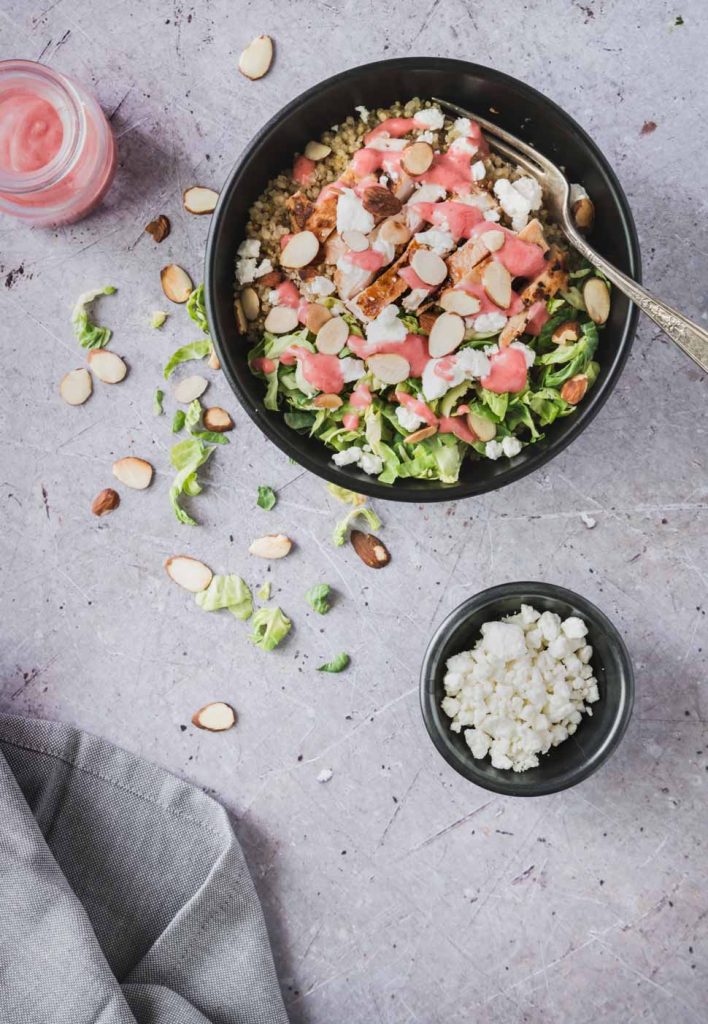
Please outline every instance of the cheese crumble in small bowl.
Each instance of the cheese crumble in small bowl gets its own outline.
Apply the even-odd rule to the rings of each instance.
[[[621,636],[602,611],[581,596],[550,583],[509,583],[479,593],[455,609],[437,630],[426,652],[421,675],[421,705],[426,727],[439,752],[457,772],[482,787],[506,795],[532,796],[549,794],[578,784],[599,768],[619,744],[630,719],[634,695],[634,682],[630,658]]]

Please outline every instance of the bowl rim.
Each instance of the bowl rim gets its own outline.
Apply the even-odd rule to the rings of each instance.
[[[382,500],[422,503],[446,502],[496,491],[540,469],[567,448],[593,420],[614,390],[631,351],[639,315],[639,309],[630,302],[612,362],[605,365],[606,375],[592,390],[591,401],[580,406],[564,437],[549,440],[547,448],[539,449],[516,465],[510,459],[502,478],[479,482],[473,478],[453,484],[444,484],[438,481],[420,481],[419,485],[409,482],[405,489],[392,484],[385,484],[362,473],[355,477],[345,473],[330,460],[322,462],[299,448],[297,432],[264,416],[262,401],[254,402],[231,369],[226,346],[213,325],[211,334],[227,381],[248,416],[282,452],[321,479]],[[626,195],[615,173],[599,147],[571,115],[543,93],[517,78],[487,66],[453,58],[416,56],[387,59],[353,66],[325,79],[299,94],[277,111],[255,134],[236,160],[221,189],[217,206],[212,216],[205,252],[205,294],[207,317],[210,326],[218,323],[216,312],[217,243],[228,203],[248,165],[264,140],[278,131],[282,120],[321,91],[341,82],[389,69],[441,70],[471,73],[520,89],[555,112],[574,131],[602,168],[624,237],[629,259],[628,275],[641,283],[641,258],[637,230]]]
[[[429,736],[438,752],[457,773],[481,788],[506,796],[529,797],[549,795],[575,786],[596,772],[613,754],[627,730],[631,718],[635,695],[635,683],[632,662],[626,643],[616,627],[603,611],[587,598],[565,587],[542,581],[514,581],[485,589],[471,596],[454,608],[437,627],[427,646],[422,661],[419,685],[419,698],[421,713]],[[593,625],[603,630],[617,651],[622,670],[622,698],[602,749],[592,760],[583,762],[561,779],[541,781],[521,792],[514,781],[517,776],[510,771],[508,781],[482,780],[470,767],[471,755],[462,757],[446,741],[449,730],[445,730],[445,739],[439,724],[433,667],[448,633],[472,613],[481,611],[514,594],[533,600],[535,596],[553,600],[562,600],[583,610]]]

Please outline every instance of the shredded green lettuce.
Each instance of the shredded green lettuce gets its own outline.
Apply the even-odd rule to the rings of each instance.
[[[114,294],[117,289],[111,285],[101,288],[90,290],[80,295],[73,309],[71,319],[75,336],[83,348],[95,349],[105,347],[113,334],[110,328],[100,326],[90,319],[88,307],[99,297]]]
[[[258,489],[257,505],[266,510],[270,510],[275,506],[277,499],[275,492],[270,486],[264,485],[260,485]]]
[[[352,490],[347,489],[333,483],[327,483],[327,490],[337,499],[345,503],[351,504],[357,506],[362,505],[366,502],[366,497]]]
[[[176,350],[166,364],[163,371],[164,378],[167,380],[178,365],[184,362],[204,358],[210,355],[211,351],[211,341],[207,339],[200,340],[189,343]]]
[[[200,426],[203,413],[203,409],[199,400],[195,398],[190,404],[187,411],[185,419],[185,424],[187,428],[193,436],[207,443],[216,444],[230,444],[229,439],[225,434],[204,429],[196,429]]]
[[[185,410],[177,409],[174,414],[171,428],[173,433],[179,433],[184,428],[186,419]]]
[[[312,586],[305,594],[306,599],[313,609],[320,614],[325,614],[330,610],[331,606],[329,599],[331,588],[329,584],[324,583]]]
[[[215,449],[209,447],[202,441],[196,438],[187,438],[172,447],[170,455],[172,466],[178,471],[169,492],[169,499],[177,519],[182,523],[188,525],[196,525],[196,521],[181,507],[179,499],[183,496],[193,497],[201,493],[202,488],[197,478],[197,471],[209,458]]]
[[[260,587],[257,593],[257,598],[261,601],[268,601],[271,596],[271,581],[266,580]]]
[[[187,312],[190,317],[205,333],[209,334],[209,329],[207,321],[204,297],[204,285],[202,283],[192,291],[187,301],[186,306]]]
[[[257,610],[253,616],[252,623],[252,631],[249,638],[254,645],[266,651],[271,651],[281,642],[290,631],[292,624],[279,607],[270,608],[264,607]]]
[[[365,506],[356,506],[341,520],[336,524],[332,536],[332,541],[335,546],[341,546],[345,543],[348,530],[355,519],[359,516],[364,517],[370,529],[377,530],[382,526],[381,521],[373,510]]]
[[[347,668],[350,663],[350,656],[345,652],[341,652],[328,662],[325,663],[319,666],[317,670],[321,672],[338,673]]]
[[[164,397],[164,391],[158,388],[154,391],[153,402],[153,413],[156,417],[164,413],[163,403]]]
[[[195,594],[195,600],[198,606],[206,611],[213,611],[227,608],[237,619],[246,620],[253,614],[253,602],[251,590],[242,578],[234,574],[213,576],[207,589]]]
[[[163,326],[167,319],[169,314],[164,311],[156,310],[152,312],[149,323],[151,328],[155,329],[159,329]]]

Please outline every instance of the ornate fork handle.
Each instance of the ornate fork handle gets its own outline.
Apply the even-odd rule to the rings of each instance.
[[[602,271],[609,280],[633,302],[671,338],[678,347],[706,372],[708,372],[708,331],[692,321],[675,309],[658,299],[637,283],[609,263],[588,244],[583,237],[576,232],[572,225],[566,223],[565,229],[574,247],[596,267]]]

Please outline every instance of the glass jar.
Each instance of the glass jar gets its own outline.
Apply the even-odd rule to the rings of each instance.
[[[97,102],[73,81],[43,65],[25,60],[0,61],[0,211],[38,225],[56,225],[70,223],[87,215],[103,198],[111,184],[116,168],[116,145],[112,130]]]

